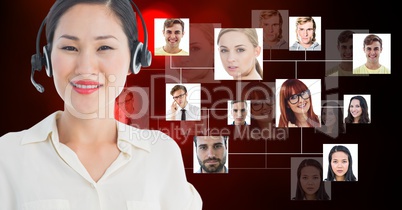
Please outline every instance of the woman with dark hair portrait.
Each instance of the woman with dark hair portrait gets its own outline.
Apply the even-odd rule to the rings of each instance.
[[[297,172],[297,181],[296,196],[291,199],[294,200],[331,200],[325,189],[325,184],[322,180],[323,173],[323,169],[321,163],[314,159],[304,159],[299,165]]]
[[[352,163],[353,163],[351,154],[349,149],[346,147],[342,145],[335,145],[330,151],[328,155],[328,160],[329,162],[327,178],[326,177],[325,181],[358,181],[353,172],[352,165]]]
[[[348,108],[348,114],[346,118],[345,119],[345,123],[370,123],[369,115],[368,110],[368,105],[366,99],[362,96],[353,96],[350,100],[350,102]]]
[[[322,105],[321,116],[321,128],[317,128],[322,132],[328,135],[333,137],[337,137],[340,133],[345,133],[345,125],[343,122],[343,111],[339,104],[337,102],[333,101],[328,101],[330,102],[327,102]]]
[[[311,93],[307,86],[301,81],[297,79],[287,79],[282,85],[280,91],[280,101],[279,103],[281,115],[280,113],[279,126],[277,127],[319,127],[320,123],[318,115],[314,113],[312,101]]]
[[[242,96],[244,100],[251,100],[251,125],[257,125],[262,128],[266,127],[270,124],[275,122],[274,104],[274,100],[275,96],[272,90],[269,86],[262,82],[250,82],[243,88],[242,92]]]
[[[40,29],[46,24],[46,36],[47,44],[44,49],[47,71],[52,77],[56,91],[64,103],[63,110],[56,110],[31,128],[5,134],[0,139],[0,208],[9,210],[24,209],[73,209],[77,210],[100,209],[158,209],[175,210],[180,209],[202,210],[202,200],[196,189],[187,181],[180,147],[171,137],[158,130],[138,129],[116,120],[114,114],[116,101],[127,81],[127,76],[137,72],[144,62],[138,65],[137,46],[142,46],[138,39],[136,14],[133,9],[133,2],[129,0],[56,0],[46,17]],[[128,102],[134,98],[121,97]]]

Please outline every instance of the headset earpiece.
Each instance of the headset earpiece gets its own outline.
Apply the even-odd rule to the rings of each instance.
[[[148,49],[143,47],[143,51],[142,49],[143,54],[141,58],[141,65],[145,67],[149,67],[150,66],[152,61],[152,57],[151,53]]]
[[[147,30],[144,19],[143,19],[142,15],[137,6],[132,0],[130,0],[136,11],[139,16],[142,23],[144,34],[144,43],[137,41],[133,44],[132,52],[131,69],[134,74],[138,74],[142,65],[144,67],[149,67],[151,64],[152,60],[152,56],[151,52],[147,49],[148,47],[148,35]]]
[[[145,48],[143,43],[138,41],[133,44],[132,53],[131,51],[132,58],[130,66],[131,66],[132,73],[137,74],[139,73],[141,66],[146,67],[150,66],[152,58],[151,54],[149,50]]]
[[[132,51],[131,53],[132,57],[130,64],[132,73],[137,74],[139,73],[141,66],[141,56],[143,48],[143,43],[139,42],[135,42],[133,46]]]
[[[50,56],[50,51],[48,49],[47,45],[43,47],[43,55],[44,53],[42,60],[42,62],[45,67],[46,73],[48,77],[52,77],[53,76],[52,69],[51,61]]]

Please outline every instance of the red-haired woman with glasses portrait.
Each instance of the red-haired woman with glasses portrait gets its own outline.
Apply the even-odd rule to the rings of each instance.
[[[301,81],[297,79],[287,79],[282,85],[280,91],[280,113],[281,111],[278,127],[319,127],[320,123],[317,114],[314,113],[311,95],[311,93],[307,86]]]

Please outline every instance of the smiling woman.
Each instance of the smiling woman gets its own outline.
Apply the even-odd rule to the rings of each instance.
[[[309,88],[303,82],[297,79],[287,79],[282,85],[280,89],[279,97],[280,112],[279,127],[320,127],[320,122],[317,114],[315,114],[313,107],[311,90],[310,92]]]
[[[47,52],[51,59],[48,68],[52,69],[57,92],[64,102],[64,110],[55,112],[31,128],[18,132],[8,133],[0,138],[0,198],[1,208],[8,209],[138,209],[202,209],[202,200],[196,189],[187,181],[180,149],[174,140],[160,131],[141,130],[119,122],[114,118],[115,100],[122,90],[126,82],[127,75],[135,72],[133,63],[137,63],[138,38],[134,11],[129,0],[57,0],[48,14],[46,21]]]
[[[359,95],[350,98],[349,105],[347,108],[348,112],[347,111],[347,116],[345,119],[345,123],[361,123],[365,124],[370,123],[370,121],[368,109],[368,104],[366,100],[363,96]]]

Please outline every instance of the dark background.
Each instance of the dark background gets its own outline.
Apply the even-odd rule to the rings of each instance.
[[[308,52],[309,59],[325,60],[325,29],[368,29],[372,33],[391,33],[391,75],[371,75],[367,77],[339,77],[339,89],[330,91],[340,94],[371,94],[371,125],[347,125],[347,133],[335,139],[330,138],[311,129],[303,129],[302,135],[299,129],[291,129],[287,140],[266,142],[256,141],[230,141],[231,153],[258,152],[259,145],[268,145],[268,152],[298,153],[302,150],[306,154],[258,155],[230,155],[230,174],[192,174],[192,137],[174,133],[170,134],[178,143],[182,150],[188,180],[195,186],[203,199],[205,210],[229,209],[356,209],[365,206],[387,206],[395,199],[388,187],[397,188],[395,172],[396,167],[392,165],[395,147],[399,138],[395,130],[400,115],[399,98],[401,88],[397,88],[395,83],[400,74],[396,63],[397,47],[401,45],[396,29],[399,25],[398,20],[390,17],[392,5],[383,1],[375,3],[364,2],[357,6],[352,6],[350,1],[269,1],[253,0],[236,2],[232,0],[208,1],[190,1],[178,0],[173,2],[157,1],[136,1],[147,23],[150,41],[149,48],[153,53],[153,18],[172,17],[188,17],[193,23],[221,23],[223,27],[251,27],[251,10],[274,9],[289,10],[289,16],[320,16],[322,29],[321,36],[322,52]],[[28,1],[18,0],[3,2],[1,8],[2,31],[1,60],[1,119],[0,136],[11,131],[16,131],[29,128],[54,111],[63,109],[63,105],[53,86],[53,80],[47,77],[44,71],[35,74],[35,79],[45,87],[45,91],[42,95],[30,83],[31,55],[35,53],[35,43],[37,32],[53,1],[45,0]],[[290,157],[320,157],[324,143],[358,144],[358,182],[350,183],[332,183],[332,201],[290,201]],[[155,57],[151,67],[142,69],[139,75],[129,77],[128,82],[132,85],[154,88],[159,97],[153,99],[161,102],[156,108],[157,113],[163,114],[164,110],[165,80],[158,80],[155,87],[150,87],[151,76],[157,74],[164,74],[165,59]],[[276,78],[295,78],[294,63],[264,63],[264,81],[274,82]],[[298,78],[317,78],[324,79],[324,63],[305,62],[298,65]],[[271,56],[286,60],[304,59],[304,52],[291,52],[285,51]],[[163,130],[180,124],[155,119],[150,121],[150,128]],[[229,135],[233,137],[233,130],[224,120],[214,125],[231,130]],[[234,88],[234,82],[223,82],[215,85]],[[264,50],[264,60],[271,53]],[[214,84],[204,85],[208,89],[212,89]],[[142,40],[142,29],[140,28],[140,40]],[[325,100],[324,89],[321,100]],[[41,47],[45,44],[43,35]],[[213,99],[220,98],[216,94]],[[207,107],[208,103],[201,106]]]

